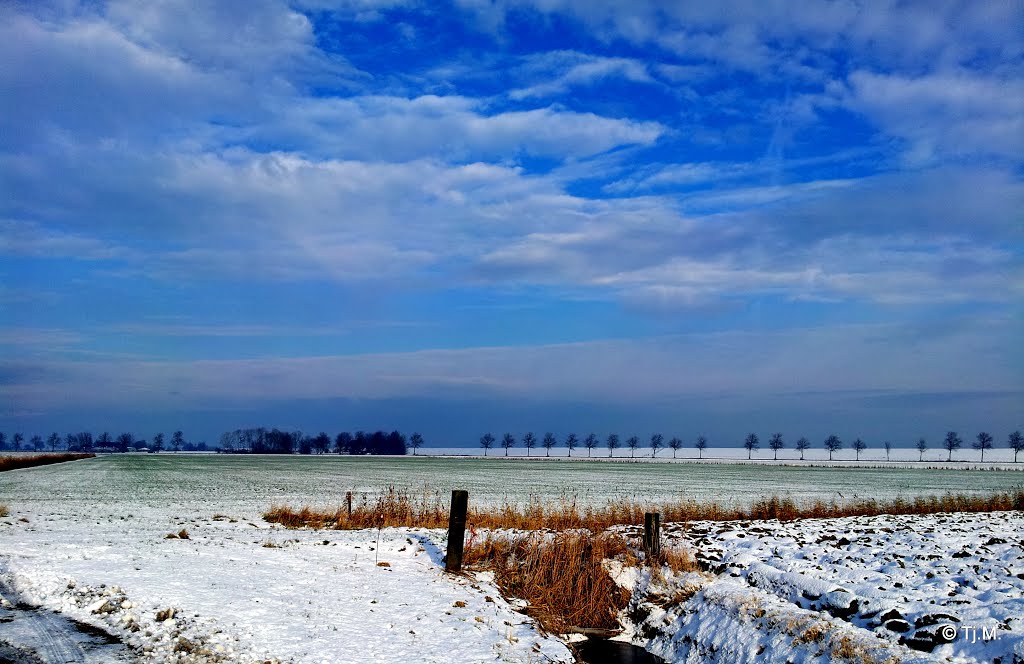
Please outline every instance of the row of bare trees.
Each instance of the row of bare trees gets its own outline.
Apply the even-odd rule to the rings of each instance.
[[[624,446],[630,450],[630,456],[634,457],[637,451],[641,446],[639,437],[633,435],[622,442],[618,434],[609,434],[602,442],[596,434],[591,433],[581,440],[575,433],[570,433],[562,443],[571,458],[573,451],[581,447],[586,449],[588,457],[592,455],[594,449],[602,446],[608,449],[610,458],[616,450]],[[550,451],[560,444],[555,435],[549,432],[539,439],[534,433],[528,432],[522,438],[521,442],[529,457],[533,450],[539,447],[545,449],[545,456],[550,456]],[[499,442],[490,432],[480,437],[479,443],[486,457],[489,450],[499,446],[505,450],[505,455],[520,442],[510,433],[505,433]],[[673,451],[673,458],[676,458],[676,453],[685,446],[679,437],[674,437],[665,442],[664,435],[656,433],[651,436],[647,445],[652,451],[652,456],[656,456],[657,452],[666,447]],[[708,446],[707,437],[699,436],[693,446],[701,455]]]
[[[176,451],[201,451],[206,449],[206,443],[189,443],[185,439],[181,430],[174,432],[168,442],[163,433],[156,434],[150,442],[143,438],[137,438],[130,432],[125,432],[115,437],[108,432],[104,432],[94,437],[91,432],[68,433],[64,437],[54,431],[45,440],[39,435],[33,435],[26,444],[23,433],[14,433],[9,442],[5,433],[0,431],[0,451],[48,451],[66,450],[72,452],[93,452],[100,451],[115,452],[142,451],[159,452],[166,449]]]
[[[519,442],[511,433],[505,433],[499,441],[489,432],[480,437],[479,443],[486,457],[490,450],[499,447],[503,448],[507,457],[510,450],[521,443],[529,457],[536,448],[543,448],[546,456],[550,456],[551,450],[560,445],[556,436],[548,431],[540,439],[532,432],[526,433]],[[606,447],[610,458],[623,444],[618,434],[609,434],[602,442],[596,434],[591,433],[581,440],[575,433],[569,433],[561,444],[568,450],[568,457],[579,447],[586,448],[588,458],[596,447]],[[666,442],[662,434],[656,433],[651,435],[646,445],[651,451],[651,456],[655,457],[662,448],[667,447],[673,451],[673,459],[684,444],[680,438],[674,437]],[[963,441],[955,431],[949,431],[942,443],[942,448],[948,451],[948,461],[952,461],[952,455],[962,447]],[[988,432],[979,432],[972,444],[973,449],[980,451],[983,463],[985,451],[993,449],[994,439]],[[1014,462],[1018,462],[1018,454],[1024,450],[1024,438],[1018,430],[1008,435],[1007,447],[1014,451]],[[829,459],[833,460],[833,455],[843,449],[844,443],[837,435],[831,434],[823,442],[823,447],[829,454]],[[781,433],[773,433],[768,440],[768,447],[773,453],[773,458],[778,459],[778,453],[786,448],[786,441]],[[749,433],[742,445],[748,452],[748,459],[752,459],[754,452],[760,449],[760,439],[756,433]],[[794,449],[799,452],[801,461],[805,458],[805,452],[813,446],[805,436],[794,442]],[[639,436],[631,436],[624,441],[624,446],[630,450],[630,457],[634,457],[641,444]],[[857,459],[869,446],[859,436],[849,444]],[[698,436],[693,445],[701,459],[708,446],[708,439],[704,436]],[[928,446],[926,440],[922,438],[915,444],[921,461]],[[894,445],[889,440],[882,443],[888,461]]]

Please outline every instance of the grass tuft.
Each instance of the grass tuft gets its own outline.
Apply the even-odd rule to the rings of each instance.
[[[0,518],[7,517],[10,513],[8,507],[4,504],[0,504]]]

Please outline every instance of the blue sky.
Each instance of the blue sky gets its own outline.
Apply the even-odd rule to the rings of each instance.
[[[1000,440],[1024,423],[1023,297],[1024,293],[1024,10],[1014,2],[724,2],[293,0],[108,2],[63,0],[0,5],[0,431],[131,430],[142,436],[181,427],[191,439],[214,441],[222,430],[261,425],[320,431],[390,428],[421,431],[435,445],[473,444],[485,430],[666,434],[736,446],[747,431],[910,442],[988,428]]]

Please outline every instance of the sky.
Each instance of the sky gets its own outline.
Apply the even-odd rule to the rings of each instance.
[[[133,431],[138,438],[181,428],[189,440],[215,442],[222,431],[257,426],[328,432],[383,429],[422,432],[428,446],[472,446],[484,431],[681,436],[688,446],[701,433],[715,446],[738,446],[745,434],[855,438],[910,446],[922,435],[937,445],[945,431],[992,431],[999,446],[1024,421],[1024,6],[1016,2],[653,2],[642,0],[441,0],[7,1],[0,4],[0,432]]]

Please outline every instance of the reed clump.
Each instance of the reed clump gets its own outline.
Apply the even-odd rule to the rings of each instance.
[[[659,512],[663,522],[716,521],[824,518],[894,514],[923,515],[948,512],[983,512],[1024,510],[1024,487],[1010,491],[984,495],[951,494],[887,500],[863,499],[848,501],[817,501],[800,502],[784,497],[773,497],[756,500],[748,506],[682,500],[647,504],[627,499],[580,507],[575,501],[563,499],[549,504],[533,497],[524,504],[506,503],[498,506],[470,508],[467,523],[476,528],[514,530],[587,530],[598,532],[613,526],[643,523],[645,512]],[[407,527],[446,528],[448,519],[448,502],[438,493],[424,492],[418,495],[391,487],[375,497],[364,495],[354,501],[350,513],[347,506],[322,510],[275,505],[264,514],[264,520],[291,528],[337,529],[358,529],[374,527]]]
[[[33,467],[78,460],[95,457],[95,454],[89,453],[61,453],[57,454],[23,455],[4,456],[0,456],[0,472]]]
[[[619,626],[617,615],[629,603],[630,593],[616,585],[604,567],[604,560],[617,559],[628,565],[637,565],[638,561],[623,536],[610,533],[596,534],[572,531],[546,536],[537,532],[510,536],[490,535],[465,550],[464,563],[469,569],[485,569],[493,571],[496,583],[506,597],[515,597],[528,602],[525,612],[536,619],[548,632],[565,633],[580,629],[614,629]]]

